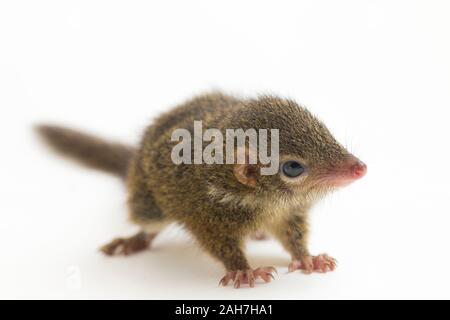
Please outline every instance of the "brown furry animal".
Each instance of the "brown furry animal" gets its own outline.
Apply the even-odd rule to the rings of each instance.
[[[128,254],[147,248],[158,232],[171,222],[178,222],[188,230],[206,251],[223,263],[227,272],[221,282],[225,286],[232,280],[236,288],[246,282],[253,288],[256,278],[260,277],[266,282],[270,281],[274,269],[270,267],[251,269],[242,248],[245,237],[262,230],[269,232],[279,240],[292,257],[289,271],[300,269],[308,273],[333,271],[336,265],[334,259],[324,254],[313,257],[308,250],[308,211],[315,202],[330,191],[362,177],[366,171],[366,166],[338,143],[325,126],[303,107],[290,100],[266,95],[257,99],[241,99],[216,93],[197,97],[158,118],[146,131],[139,149],[111,143],[67,129],[51,126],[39,126],[38,130],[54,148],[92,167],[102,169],[126,178],[129,194],[129,213],[132,221],[141,227],[141,231],[134,237],[117,239],[102,248],[105,254]],[[171,153],[175,143],[171,141],[171,134],[175,129],[184,128],[193,133],[193,120],[202,120],[205,128],[217,128],[223,131],[228,128],[257,129],[279,129],[280,169],[276,175],[261,175],[258,169],[262,164],[195,164],[174,164],[171,159]]]

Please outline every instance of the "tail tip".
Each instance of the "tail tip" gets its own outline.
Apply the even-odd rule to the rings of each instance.
[[[58,133],[59,129],[58,127],[52,125],[44,124],[34,124],[32,127],[33,131],[41,137],[46,138],[48,138],[52,136],[57,133]]]

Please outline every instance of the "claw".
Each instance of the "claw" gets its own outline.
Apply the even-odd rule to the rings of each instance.
[[[231,279],[232,280],[234,281],[237,275],[233,272],[229,272],[220,280],[219,285],[219,286],[224,285],[222,286],[227,286]]]
[[[244,273],[243,271],[239,271],[236,273],[236,277],[234,283],[234,288],[236,289],[240,288],[241,282],[244,282],[245,278],[244,280]]]
[[[333,258],[326,254],[322,254],[317,256],[307,256],[300,260],[296,260],[292,261],[288,268],[288,272],[292,272],[296,270],[302,270],[305,274],[309,274],[313,272],[325,273],[330,272],[335,270],[337,265],[337,261]]]
[[[292,272],[296,270],[301,268],[302,264],[300,261],[294,260],[296,261],[292,261],[289,265],[288,268],[288,272]]]
[[[247,271],[246,274],[247,279],[250,287],[253,288],[255,284],[255,277],[253,272],[251,271]]]
[[[227,286],[230,281],[233,280],[233,284],[236,289],[240,288],[242,284],[248,283],[249,287],[253,288],[255,285],[257,279],[260,278],[266,283],[271,281],[274,277],[272,272],[277,272],[275,268],[271,267],[266,267],[262,268],[258,268],[255,270],[248,269],[246,270],[230,271],[220,280],[219,285]]]
[[[278,272],[276,268],[270,266],[268,267],[263,268],[266,269],[270,272],[273,272],[277,274],[278,276]]]

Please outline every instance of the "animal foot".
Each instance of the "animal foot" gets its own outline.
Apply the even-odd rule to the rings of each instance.
[[[330,272],[335,270],[337,265],[337,261],[333,258],[326,254],[322,254],[317,256],[307,256],[300,260],[293,260],[291,264],[289,265],[288,270],[290,272],[297,270],[302,270],[304,273],[309,274],[313,272],[317,272],[322,273]]]
[[[100,250],[105,254],[109,256],[118,255],[125,255],[125,256],[147,249],[150,245],[153,239],[155,238],[156,234],[148,234],[144,232],[140,232],[134,236],[127,238],[119,238],[115,239],[111,242],[101,247]]]
[[[225,276],[220,280],[219,285],[227,286],[230,281],[232,281],[236,289],[240,288],[241,284],[248,284],[252,289],[255,285],[255,281],[260,278],[267,283],[271,281],[274,277],[272,273],[277,273],[277,270],[273,267],[261,267],[263,268],[258,268],[254,270],[250,269],[234,271],[227,272]]]

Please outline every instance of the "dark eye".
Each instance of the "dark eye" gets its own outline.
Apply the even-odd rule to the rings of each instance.
[[[305,170],[304,168],[299,162],[295,161],[288,161],[284,163],[282,168],[283,172],[287,177],[294,178],[300,176]]]

